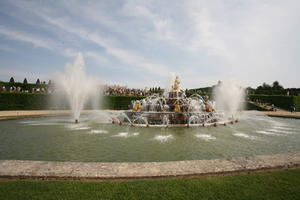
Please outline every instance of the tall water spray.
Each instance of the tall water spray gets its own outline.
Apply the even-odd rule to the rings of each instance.
[[[91,103],[94,108],[98,106],[100,93],[97,81],[92,77],[87,76],[85,70],[85,62],[82,54],[80,52],[75,58],[74,62],[66,64],[64,72],[58,75],[55,81],[56,85],[56,89],[60,95],[66,96],[67,100],[72,111],[73,116],[76,124],[79,120],[80,116],[82,110],[88,101]]]
[[[239,110],[243,109],[244,105],[245,97],[245,92],[243,88],[239,86],[233,81],[226,81],[222,82],[219,82],[217,86],[216,85],[213,91],[213,95],[215,102],[215,106],[217,110],[221,110],[225,112],[227,114],[231,116],[236,115],[238,110]]]
[[[163,96],[166,97],[167,97],[168,93],[172,91],[172,85],[173,85],[176,78],[176,73],[172,72],[169,74],[169,76],[167,82],[165,84]]]

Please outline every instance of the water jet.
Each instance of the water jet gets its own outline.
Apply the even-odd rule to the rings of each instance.
[[[80,52],[75,58],[73,63],[68,63],[66,64],[64,72],[59,74],[54,78],[55,82],[55,90],[56,92],[54,96],[61,97],[67,100],[69,106],[72,112],[75,123],[78,123],[80,118],[81,112],[87,105],[87,101],[91,104],[88,106],[97,109],[100,99],[100,90],[98,86],[97,80],[92,77],[88,76],[85,69],[85,62],[82,54]]]

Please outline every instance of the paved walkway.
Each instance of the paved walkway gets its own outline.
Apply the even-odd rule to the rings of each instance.
[[[268,155],[263,155],[254,157],[250,157],[227,159],[201,160],[187,161],[161,162],[140,162],[118,163],[77,162],[63,162],[41,161],[29,161],[7,160],[0,160],[0,178],[22,178],[65,179],[114,179],[147,178],[187,176],[204,176],[218,174],[248,173],[254,171],[294,168],[300,167],[300,152],[296,153],[292,153]]]
[[[284,111],[280,110],[281,111],[257,111],[260,112],[269,116],[274,117],[278,117],[293,118],[300,119],[300,112],[295,112],[291,113],[293,112]]]
[[[68,114],[71,112],[68,110],[14,110],[12,111],[0,111],[0,117],[10,117],[27,116],[36,116],[45,115],[62,114]]]

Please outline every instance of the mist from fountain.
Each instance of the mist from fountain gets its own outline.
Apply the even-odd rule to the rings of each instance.
[[[225,114],[229,116],[235,116],[239,110],[243,110],[244,106],[245,98],[245,90],[233,81],[232,80],[228,81],[219,82],[217,86],[213,88],[215,89],[213,91],[213,96],[215,103],[215,108],[218,110],[224,111]]]
[[[172,72],[169,74],[169,75],[168,79],[165,84],[164,90],[163,97],[167,97],[169,93],[170,92],[172,91],[172,87],[176,78],[176,73]]]
[[[78,54],[75,58],[73,63],[66,63],[65,69],[63,73],[57,75],[55,79],[55,89],[58,93],[55,95],[60,95],[65,96],[67,100],[73,115],[76,124],[78,123],[80,116],[81,112],[88,102],[91,103],[92,108],[96,110],[99,106],[100,96],[100,90],[98,86],[98,82],[94,78],[87,75],[85,69],[85,62],[82,54],[78,52]]]

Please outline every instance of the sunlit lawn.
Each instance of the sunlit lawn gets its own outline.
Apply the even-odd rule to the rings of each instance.
[[[232,200],[237,199],[268,199],[272,200],[277,199],[300,199],[300,169],[286,171],[270,172],[256,174],[219,177],[197,178],[172,179],[158,180],[140,180],[125,182],[91,182],[69,181],[0,181],[0,200],[11,199],[18,199],[22,200],[29,199],[41,199],[45,200],[50,199],[186,199],[228,199]]]

